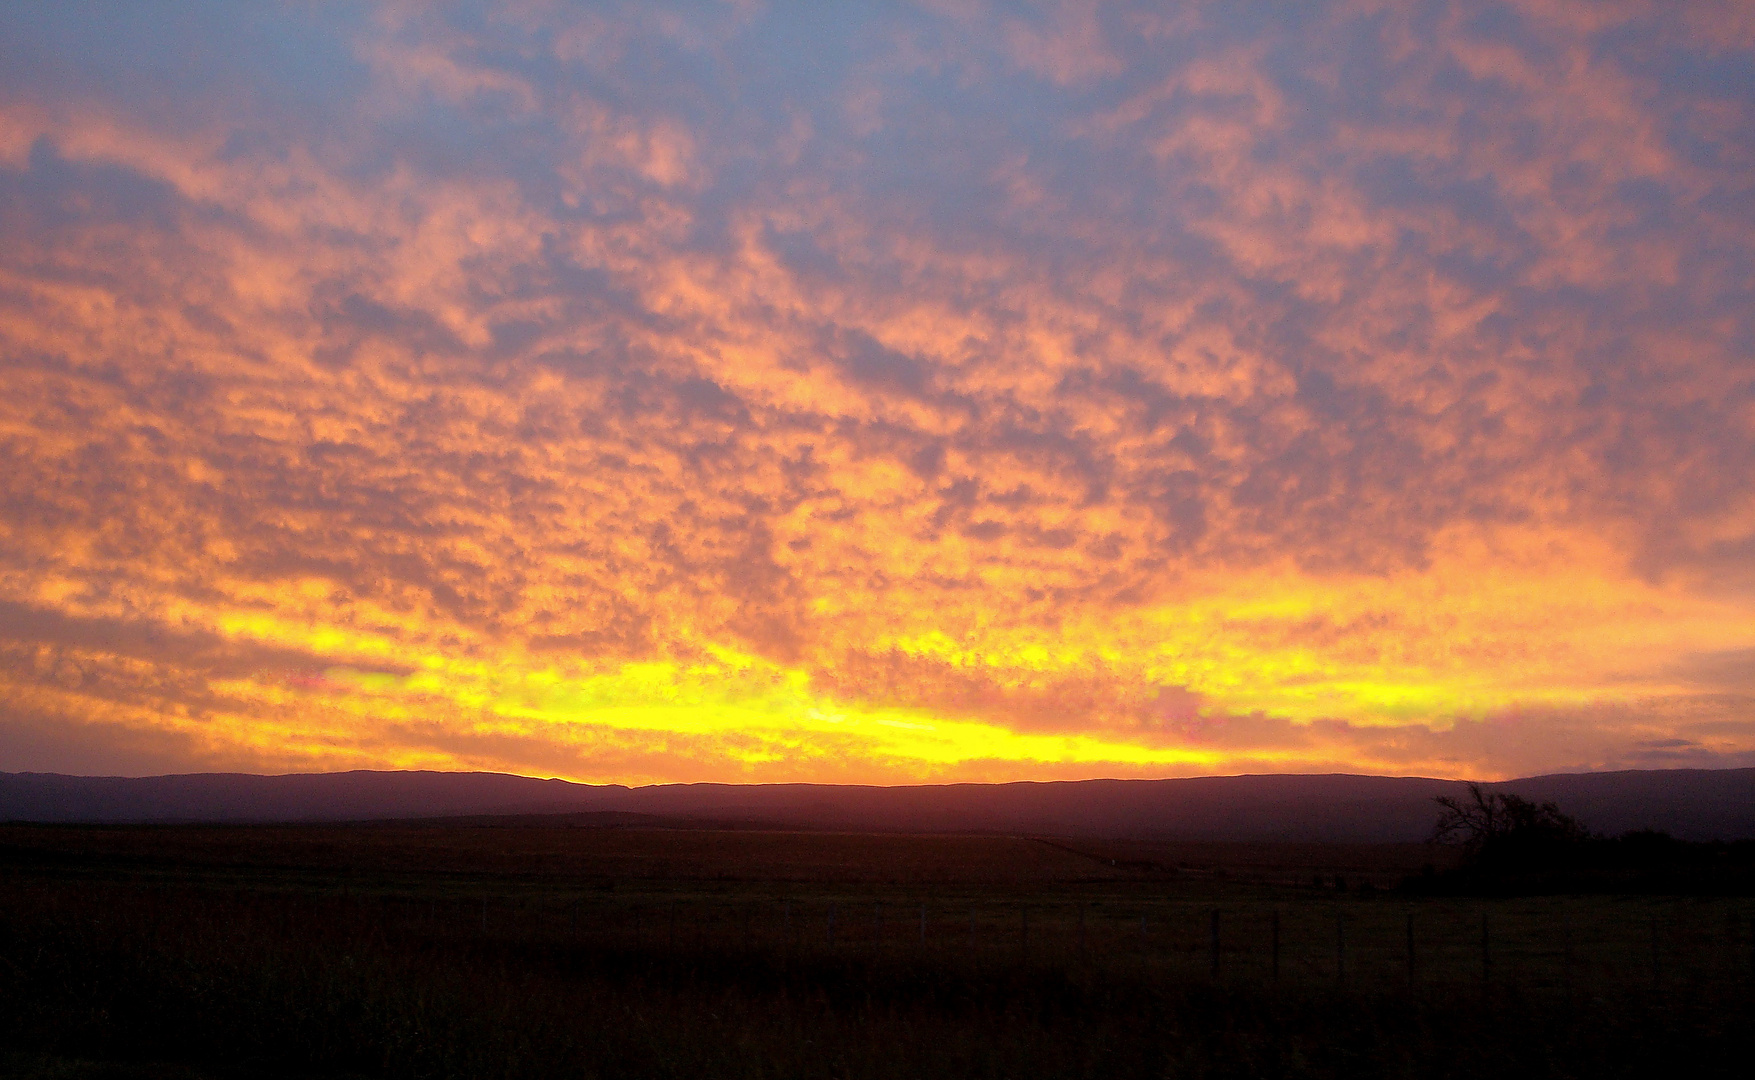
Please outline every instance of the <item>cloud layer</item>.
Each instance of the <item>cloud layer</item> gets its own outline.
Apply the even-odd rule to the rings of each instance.
[[[1311,769],[1486,776],[1575,768],[1755,762],[1755,22],[1744,4],[1313,4],[1269,13],[1229,5],[935,4],[885,9],[525,5],[21,7],[0,23],[0,766],[94,772],[407,766],[504,769],[596,780],[987,779]]]

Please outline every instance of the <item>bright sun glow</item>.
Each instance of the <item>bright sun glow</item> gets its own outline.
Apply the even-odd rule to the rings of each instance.
[[[1545,3],[1490,25],[1457,4],[1377,11],[1319,3],[1267,20],[1220,8],[1182,18],[1149,4],[1044,20],[1006,9],[834,11],[806,27],[746,5],[610,14],[492,5],[357,13],[238,5],[191,24],[119,12],[100,40],[72,14],[0,14],[8,54],[0,111],[0,768],[108,772],[406,767],[507,770],[597,781],[951,781],[1307,770],[1500,777],[1552,770],[1755,763],[1755,244],[1750,87],[1695,74],[1755,48],[1750,22],[1704,4],[1686,17]],[[1634,51],[1658,20],[1669,53]]]

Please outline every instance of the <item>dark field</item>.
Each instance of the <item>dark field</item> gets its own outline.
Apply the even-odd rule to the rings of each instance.
[[[1411,895],[1395,885],[1449,854],[1427,847],[1109,843],[982,836],[901,836],[609,827],[534,823],[291,827],[0,827],[0,1076],[750,1077],[1543,1076],[1746,1075],[1755,1025],[1755,900],[1737,896],[1600,895],[1481,899]]]

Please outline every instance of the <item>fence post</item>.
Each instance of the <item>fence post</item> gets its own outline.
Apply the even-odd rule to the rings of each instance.
[[[1216,980],[1220,974],[1221,936],[1221,912],[1216,908],[1211,911],[1210,924],[1210,977]]]
[[[1345,954],[1344,914],[1337,911],[1336,916],[1336,960],[1337,983],[1344,984],[1346,979]]]
[[[1481,947],[1482,977],[1483,987],[1487,986],[1491,982],[1492,959],[1490,936],[1490,925],[1488,913],[1484,911],[1482,915],[1481,930]]]
[[[1409,911],[1406,915],[1406,955],[1407,981],[1410,989],[1416,984],[1416,960],[1414,918],[1413,912]]]
[[[1659,992],[1662,988],[1662,978],[1658,922],[1656,916],[1652,915],[1650,919],[1650,950],[1653,992]]]
[[[1750,925],[1750,974],[1751,978],[1755,978],[1755,917],[1747,917],[1742,921]]]
[[[1726,946],[1724,952],[1729,975],[1734,980],[1737,972],[1740,938],[1736,910],[1728,907],[1726,911],[1727,927]]]
[[[1563,923],[1561,928],[1563,949],[1563,988],[1569,1007],[1573,1002],[1573,977],[1574,955],[1571,928],[1570,923]]]
[[[1276,909],[1271,912],[1271,978],[1277,982],[1280,977],[1280,947],[1281,943],[1280,926],[1280,912]]]

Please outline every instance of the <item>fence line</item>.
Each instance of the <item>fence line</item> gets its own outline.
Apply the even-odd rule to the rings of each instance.
[[[1674,996],[1705,986],[1755,986],[1755,924],[1743,899],[1530,898],[1519,901],[1483,901],[1464,898],[1332,900],[1288,908],[1262,902],[1215,905],[1176,898],[1143,907],[1125,894],[1094,901],[1079,897],[929,896],[892,918],[894,899],[871,900],[871,918],[846,917],[847,894],[757,899],[735,893],[717,898],[654,894],[463,892],[446,898],[366,889],[358,886],[249,892],[228,901],[231,924],[202,930],[215,935],[350,933],[376,944],[405,934],[665,955],[790,953],[806,959],[820,952],[859,962],[956,962],[956,958],[1027,966],[1150,971],[1168,980],[1205,978],[1229,985],[1272,981],[1424,993],[1475,982],[1486,992],[1525,989],[1572,997],[1611,985]],[[223,891],[211,886],[113,884],[102,890],[123,890],[152,925],[189,925],[203,920]],[[7,890],[0,903],[22,909],[78,901],[73,887]],[[958,941],[957,922],[966,914],[966,939]],[[649,925],[648,908],[664,922]]]

